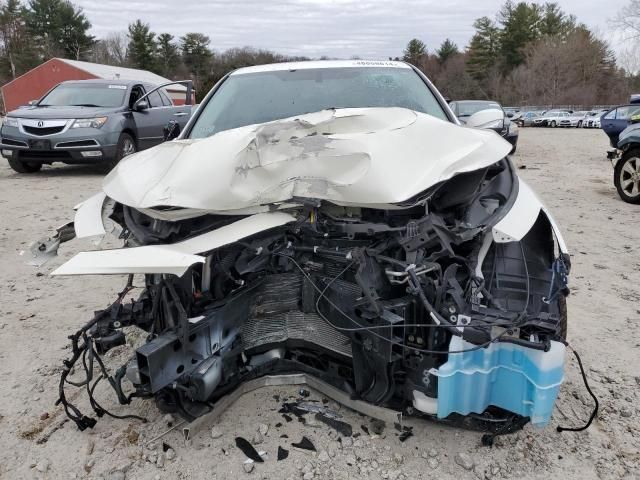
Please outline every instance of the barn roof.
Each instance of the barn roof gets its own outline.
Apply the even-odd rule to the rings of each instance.
[[[171,82],[171,80],[146,70],[137,69],[113,66],[95,63],[60,58],[56,59],[71,66],[84,71],[99,78],[109,80],[130,80],[139,81],[156,85]],[[168,89],[173,90],[185,90],[186,87],[179,85],[173,85]]]

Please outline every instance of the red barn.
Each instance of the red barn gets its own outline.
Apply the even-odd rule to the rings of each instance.
[[[157,85],[171,81],[146,70],[133,69],[59,58],[52,58],[1,87],[5,111],[8,112],[26,104],[30,101],[41,98],[44,94],[60,82],[70,80],[101,79],[112,80],[136,80]],[[181,85],[173,85],[167,88],[167,92],[175,104],[184,104],[186,88]]]

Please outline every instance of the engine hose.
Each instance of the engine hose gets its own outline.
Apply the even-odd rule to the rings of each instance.
[[[410,278],[411,288],[412,286],[413,291],[417,293],[426,310],[430,313],[431,317],[439,324],[449,325],[453,327],[452,323],[437,312],[433,306],[429,301],[426,296],[417,276],[415,272],[415,266],[412,266],[406,270]],[[455,328],[450,330],[454,333]],[[460,335],[460,331],[456,334]]]

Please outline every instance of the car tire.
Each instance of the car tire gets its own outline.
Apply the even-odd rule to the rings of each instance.
[[[577,126],[577,128],[582,128],[582,121],[578,121]]]
[[[614,171],[614,184],[621,199],[627,203],[636,204],[640,204],[640,149],[634,149],[625,152],[616,164]]]
[[[24,162],[20,160],[16,159],[8,159],[8,163],[13,170],[19,173],[35,173],[41,170],[43,164],[39,163],[32,163]]]
[[[551,121],[549,125],[550,125],[551,128],[555,128],[556,126],[556,121]]]
[[[104,164],[105,169],[107,172],[113,169],[123,158],[136,152],[137,150],[136,144],[134,138],[127,133],[122,133],[120,134],[117,145],[115,158],[109,161]]]

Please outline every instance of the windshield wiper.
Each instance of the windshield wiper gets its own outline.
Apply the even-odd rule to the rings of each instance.
[[[73,104],[75,105],[70,105],[72,106],[89,107],[100,107],[100,105],[92,104]]]

